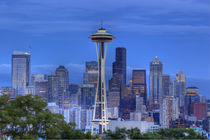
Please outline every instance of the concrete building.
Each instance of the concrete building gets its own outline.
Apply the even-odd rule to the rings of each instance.
[[[95,99],[96,89],[94,85],[90,84],[85,84],[81,85],[81,105],[82,109],[88,109],[94,105]]]
[[[130,120],[133,121],[141,121],[142,117],[142,113],[138,112],[130,112]]]
[[[195,115],[197,120],[203,120],[207,115],[206,108],[206,104],[204,103],[199,102],[201,103],[194,103],[190,104],[190,114],[191,114]]]
[[[173,96],[177,97],[179,100],[180,115],[183,119],[184,117],[184,109],[185,101],[186,85],[186,78],[185,73],[184,75],[182,71],[179,71],[176,75],[176,77],[174,81],[173,82]]]
[[[35,82],[40,81],[46,81],[47,79],[47,75],[45,74],[32,74],[32,85],[35,85]]]
[[[125,86],[121,88],[120,97],[120,103],[119,114],[120,118],[124,119],[125,120],[130,120],[130,112],[135,112],[136,110],[136,95],[133,91],[132,93],[132,88],[129,86]]]
[[[49,102],[47,105],[47,109],[49,109],[52,113],[57,114],[59,113],[59,106],[54,102]]]
[[[185,115],[191,115],[190,109],[190,105],[193,103],[198,103],[200,102],[199,89],[196,87],[188,87],[186,90],[185,98],[184,111],[185,117],[188,117]]]
[[[108,108],[110,108],[119,107],[120,105],[120,92],[118,88],[114,87],[108,92],[107,103]]]
[[[206,100],[207,110],[207,114],[210,118],[210,99],[208,99]]]
[[[48,97],[49,99],[48,95],[49,97],[48,90],[48,81],[46,80],[41,79],[43,80],[41,81],[34,81],[35,93],[35,95],[37,95],[41,97],[43,101],[48,102]]]
[[[162,101],[161,105],[160,106],[160,124],[162,128],[169,128],[170,124],[171,119],[172,120],[174,120],[178,119],[179,115],[178,103],[178,99],[172,96],[165,96]]]
[[[109,124],[109,128],[112,132],[113,130],[114,132],[117,127],[120,128],[124,128],[129,129],[136,128],[136,127],[140,129],[141,133],[145,133],[149,131],[152,132],[157,131],[158,128],[159,130],[159,126],[154,124],[155,123],[143,121],[128,121],[112,120],[112,122],[111,120]]]
[[[109,119],[117,119],[119,116],[119,107],[110,107],[112,108],[107,108],[107,110],[108,114],[107,114]]]
[[[81,87],[79,85],[75,84],[70,84],[69,86],[70,100],[70,104],[73,105],[77,105],[75,106],[81,105]]]
[[[0,88],[0,92],[2,95],[6,95],[12,98],[14,97],[14,93],[13,95],[14,91],[15,90],[11,88],[11,87],[2,87]]]
[[[99,75],[98,70],[98,63],[95,61],[89,61],[87,62],[86,63],[86,70],[83,75],[83,84],[92,84],[96,87],[98,79],[98,73]]]
[[[134,94],[141,96],[139,97],[143,97],[143,105],[147,105],[147,91],[146,76],[146,70],[133,70],[132,75],[132,92],[136,93]]]

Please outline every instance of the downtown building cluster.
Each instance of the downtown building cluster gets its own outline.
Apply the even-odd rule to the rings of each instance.
[[[186,75],[180,71],[172,78],[169,74],[165,74],[163,64],[157,57],[150,63],[150,68],[149,73],[144,69],[132,69],[132,76],[127,82],[127,65],[126,48],[122,47],[118,47],[116,50],[116,55],[115,60],[112,65],[112,78],[108,80],[107,97],[107,116],[110,121],[109,124],[109,129],[113,130],[117,127],[126,128],[138,127],[143,132],[154,131],[160,128],[192,128],[198,130],[203,133],[205,132],[210,133],[210,99],[207,99],[199,93],[199,87],[186,87]],[[98,76],[98,63],[95,61],[90,61],[85,63],[85,71],[83,74],[83,84],[69,84],[69,74],[68,69],[63,66],[58,66],[51,75],[41,74],[32,74],[31,76],[30,54],[26,52],[21,52],[15,51],[12,55],[12,87],[2,87],[0,90],[1,94],[8,94],[12,99],[19,95],[23,95],[32,94],[40,96],[42,100],[48,103],[47,107],[51,112],[62,114],[67,122],[72,122],[76,124],[76,129],[87,131],[91,131],[91,122],[93,119],[93,112]],[[149,75],[149,85],[147,85],[147,75]]]

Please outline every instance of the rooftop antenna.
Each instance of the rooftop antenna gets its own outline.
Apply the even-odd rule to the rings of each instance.
[[[103,29],[103,20],[101,18],[100,28]]]
[[[31,52],[32,46],[30,44],[28,48],[29,50],[29,54],[31,54]]]

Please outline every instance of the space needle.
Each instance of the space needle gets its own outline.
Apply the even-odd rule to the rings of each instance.
[[[96,48],[98,63],[98,77],[96,93],[95,100],[93,115],[92,126],[92,134],[94,131],[94,126],[97,125],[99,126],[99,130],[98,132],[99,134],[103,134],[107,129],[107,127],[109,123],[107,116],[107,104],[106,93],[105,74],[105,64],[106,56],[107,52],[108,42],[111,42],[115,37],[105,31],[107,30],[102,27],[100,28],[99,28],[97,32],[93,34],[89,37],[92,41],[96,43]]]

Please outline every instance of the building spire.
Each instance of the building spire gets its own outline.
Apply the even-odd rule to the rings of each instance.
[[[100,29],[104,29],[103,26],[103,20],[101,18],[100,25]]]

